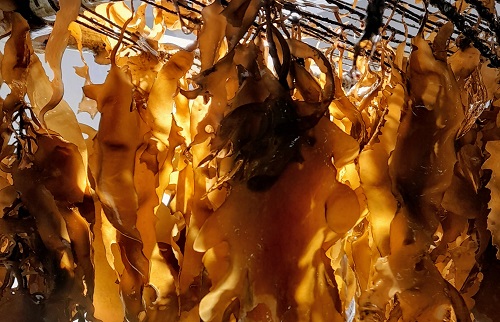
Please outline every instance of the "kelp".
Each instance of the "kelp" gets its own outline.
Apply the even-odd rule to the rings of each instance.
[[[342,35],[355,28],[332,31],[322,24],[333,21],[310,13],[308,6],[331,7],[305,2],[239,0],[227,1],[143,1],[135,8],[122,1],[82,7],[70,0],[62,1],[45,50],[51,71],[46,72],[30,40],[30,25],[14,4],[0,6],[6,24],[12,27],[0,59],[0,79],[10,91],[1,100],[0,227],[0,318],[36,321],[422,321],[468,321],[481,316],[482,287],[494,245],[500,245],[498,192],[499,74],[478,42],[453,33],[460,19],[454,17],[449,24],[433,13],[415,36],[406,35],[397,49],[383,14],[370,7],[365,20],[367,25],[357,58],[349,65],[345,52],[356,50]],[[60,62],[69,41],[80,51],[94,50],[97,62],[111,65],[103,85],[93,83],[86,62],[74,72],[85,79],[81,106],[70,106],[63,98],[63,88],[73,90],[72,84],[62,83]],[[159,41],[166,29],[180,29],[197,37],[187,49]],[[331,47],[314,46],[306,37],[314,33],[311,23],[324,30]],[[100,116],[97,129],[78,123],[74,110]],[[337,26],[344,20],[341,10],[359,14],[356,8],[335,0]],[[85,40],[92,27],[96,41],[89,45]],[[386,9],[400,10],[401,3],[386,3]],[[151,6],[154,20],[145,19]],[[300,12],[301,19],[287,15]]]

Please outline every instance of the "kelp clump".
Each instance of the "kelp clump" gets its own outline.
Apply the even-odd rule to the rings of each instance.
[[[60,0],[51,35],[43,46],[32,39],[33,22],[13,3],[1,7],[7,35],[1,58],[0,80],[8,90],[1,99],[0,222],[0,319],[24,321],[470,321],[482,315],[474,299],[480,289],[488,250],[500,244],[498,232],[500,184],[497,175],[500,155],[498,117],[500,92],[498,70],[466,32],[455,38],[453,21],[419,29],[406,48],[406,39],[397,48],[382,22],[378,31],[369,29],[358,45],[350,46],[339,37],[330,47],[311,46],[306,26],[287,16],[293,2],[245,0],[219,1],[142,1],[138,7],[121,1],[99,4]],[[62,80],[61,59],[68,46],[93,51],[97,62],[110,65],[104,84],[92,84],[86,64],[75,71],[86,79],[80,111],[101,116],[97,129],[77,122],[75,109],[63,100],[63,92],[76,90]],[[160,41],[166,30],[180,29],[197,37],[186,49]],[[37,53],[42,46],[51,72],[45,70]],[[100,33],[88,28],[90,21],[101,25]],[[429,13],[428,21],[435,22],[443,16]],[[145,18],[152,7],[153,22]]]

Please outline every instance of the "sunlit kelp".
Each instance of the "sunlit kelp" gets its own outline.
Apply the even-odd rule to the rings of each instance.
[[[12,27],[2,58],[1,79],[11,91],[2,101],[1,220],[2,301],[9,301],[29,319],[122,321],[337,321],[354,320],[383,321],[468,321],[482,278],[482,257],[492,235],[497,244],[497,204],[498,74],[473,46],[454,42],[452,23],[434,32],[423,31],[412,39],[411,54],[404,54],[404,43],[394,50],[386,38],[370,44],[376,52],[357,58],[354,69],[344,74],[340,46],[320,50],[303,41],[299,24],[290,28],[283,22],[280,2],[236,0],[189,6],[182,2],[157,1],[151,27],[145,21],[147,2],[134,9],[122,2],[105,4],[86,14],[117,30],[113,35],[100,34],[102,44],[95,59],[111,64],[104,84],[92,84],[85,66],[75,71],[86,78],[82,111],[101,114],[97,131],[77,122],[73,111],[60,95],[58,63],[70,33],[83,51],[85,29],[71,23],[73,1],[63,3],[46,51],[55,76],[51,81],[33,50],[27,22],[18,13],[3,12]],[[158,43],[164,28],[195,32],[196,42],[188,48]],[[346,87],[346,77],[353,77],[355,82]]]

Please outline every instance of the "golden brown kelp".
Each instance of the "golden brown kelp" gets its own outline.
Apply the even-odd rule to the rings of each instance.
[[[423,6],[405,1],[385,1],[385,10],[372,0],[368,11],[342,1],[323,3],[303,1],[185,1],[145,0],[135,7],[125,0],[101,4],[86,2],[80,11],[75,1],[63,1],[45,51],[55,78],[48,77],[38,51],[46,47],[38,42],[35,54],[30,41],[30,25],[14,9],[29,18],[25,6],[0,4],[9,35],[1,57],[1,79],[8,94],[0,100],[2,145],[0,171],[0,316],[7,316],[6,303],[15,311],[27,311],[20,319],[60,321],[81,320],[126,321],[468,321],[481,315],[474,303],[484,273],[486,256],[492,256],[490,237],[498,244],[498,166],[498,70],[488,65],[496,55],[484,51],[497,46],[484,40],[495,36],[494,21],[479,3],[453,10],[441,1],[432,1],[455,25],[431,10],[425,18]],[[74,71],[85,80],[83,110],[101,118],[96,129],[78,123],[73,107],[62,99],[59,64],[71,34],[85,64]],[[179,29],[193,36],[188,48],[160,42],[165,29]],[[110,65],[104,84],[94,84],[87,49],[94,50],[96,62]],[[359,35],[365,41],[355,63],[352,54]],[[404,16],[403,30],[393,27],[397,15]],[[483,40],[465,24],[475,22]],[[89,29],[97,40],[91,45],[85,41]],[[333,11],[333,17],[314,13],[315,9]],[[152,7],[153,19],[146,19]]]

